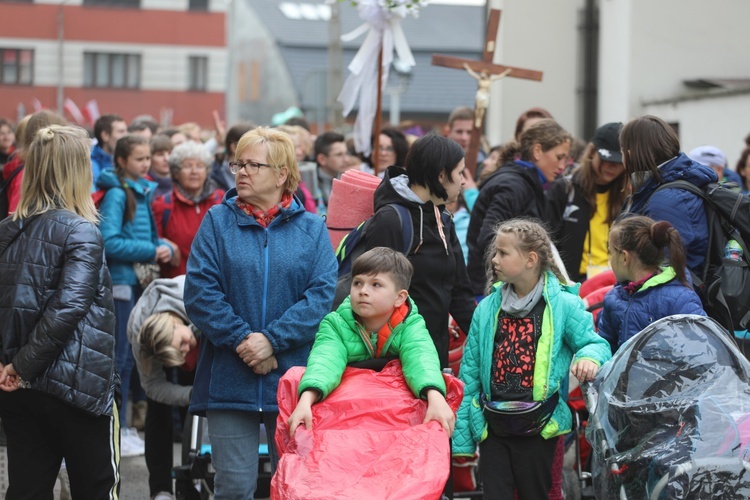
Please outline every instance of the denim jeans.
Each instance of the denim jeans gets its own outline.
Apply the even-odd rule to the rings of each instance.
[[[212,461],[215,471],[215,483],[214,496],[215,500],[229,499],[234,500],[253,500],[255,492],[258,473],[258,454],[260,427],[261,421],[265,426],[272,469],[274,473],[278,459],[274,439],[278,412],[249,412],[221,410],[217,411],[207,411],[208,429],[212,451]]]

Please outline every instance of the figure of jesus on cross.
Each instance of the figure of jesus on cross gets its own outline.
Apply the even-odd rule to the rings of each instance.
[[[506,66],[493,63],[501,11],[493,8],[490,13],[486,35],[485,47],[482,60],[478,61],[436,54],[432,55],[432,64],[457,69],[465,69],[478,83],[475,104],[475,116],[469,149],[466,154],[466,165],[474,176],[477,165],[479,142],[486,110],[489,106],[489,91],[491,83],[507,76],[538,81],[542,80],[542,72]]]
[[[489,76],[485,70],[478,74],[465,62],[464,67],[469,74],[478,81],[478,89],[476,94],[475,109],[475,121],[474,128],[481,128],[486,110],[489,106],[489,101],[490,95],[489,91],[491,83],[506,76],[512,71],[510,68],[505,70],[503,73]]]

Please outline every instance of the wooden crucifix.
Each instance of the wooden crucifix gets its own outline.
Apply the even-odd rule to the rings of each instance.
[[[483,58],[479,61],[437,54],[432,55],[432,65],[465,70],[478,81],[478,86],[475,105],[475,118],[472,131],[469,149],[466,154],[466,165],[474,176],[476,171],[480,137],[482,133],[484,119],[489,103],[489,88],[491,83],[507,76],[538,81],[542,81],[542,72],[531,70],[495,64],[493,62],[501,13],[499,9],[492,9],[489,16]]]

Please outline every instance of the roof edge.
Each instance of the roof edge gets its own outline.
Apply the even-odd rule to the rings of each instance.
[[[648,100],[641,100],[641,106],[672,104],[676,104],[681,102],[696,101],[706,99],[711,99],[741,95],[750,94],[750,85],[747,86],[729,89],[716,89],[703,92],[695,92],[683,94],[668,98]]]

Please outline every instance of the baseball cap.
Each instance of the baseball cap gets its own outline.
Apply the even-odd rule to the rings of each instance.
[[[725,167],[727,163],[725,154],[718,148],[714,146],[706,145],[695,148],[688,153],[688,156],[695,161],[707,166],[716,165]]]
[[[592,142],[603,161],[615,163],[622,163],[622,156],[619,138],[620,132],[623,126],[622,122],[612,122],[601,126],[596,129]]]

